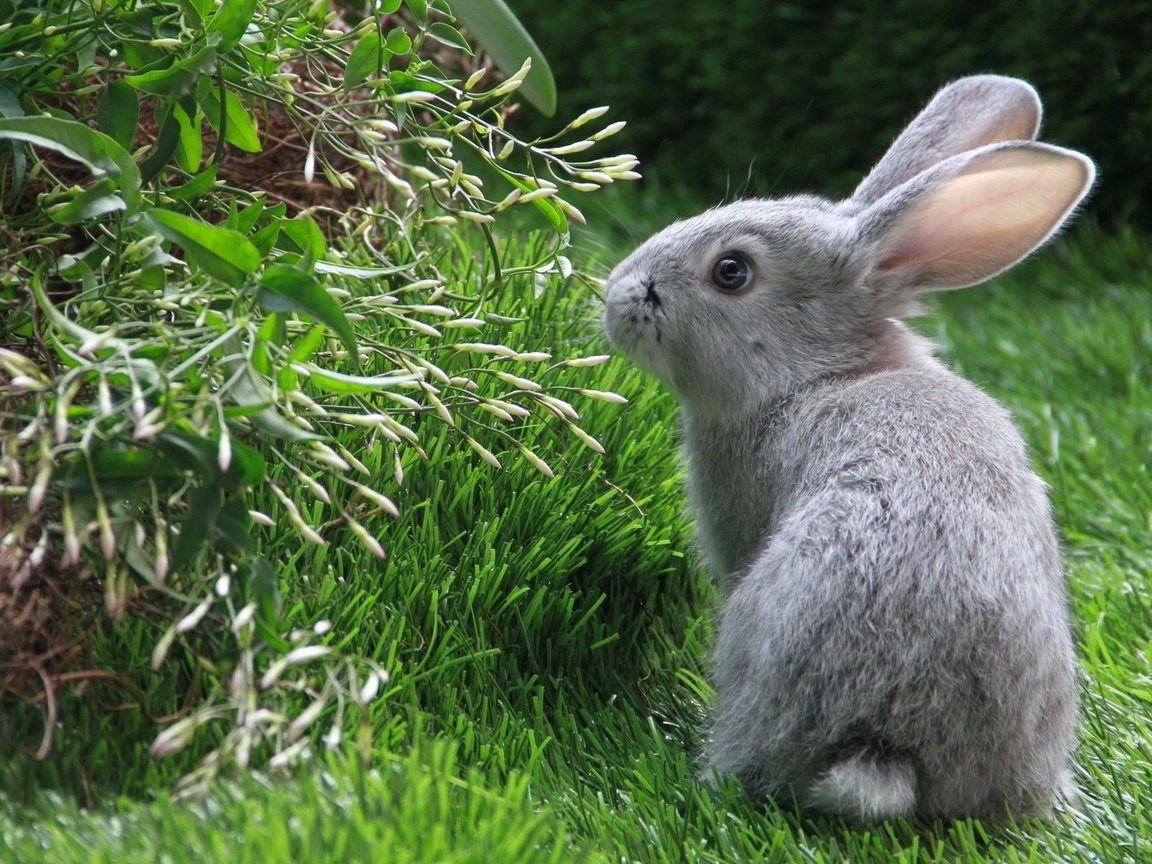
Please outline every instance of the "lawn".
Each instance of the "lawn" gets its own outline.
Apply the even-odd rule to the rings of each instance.
[[[706,668],[714,597],[693,553],[679,482],[673,398],[619,359],[580,372],[579,385],[627,395],[627,406],[573,396],[584,426],[608,451],[603,458],[547,426],[524,441],[549,456],[553,480],[510,452],[496,471],[461,447],[441,423],[420,429],[429,459],[406,458],[397,519],[373,525],[389,555],[378,561],[356,544],[302,547],[286,533],[271,554],[280,564],[286,614],[301,629],[327,619],[342,651],[375,657],[391,677],[357,738],[290,771],[223,782],[204,798],[173,802],[166,793],[195,754],[156,762],[146,752],[157,728],[136,710],[108,711],[110,700],[73,692],[69,726],[58,730],[56,752],[44,763],[12,755],[0,773],[0,862],[62,862],[735,862],[1152,861],[1152,477],[1152,241],[1104,234],[1084,225],[994,284],[941,296],[916,326],[937,340],[946,362],[1003,400],[1015,415],[1049,484],[1063,537],[1082,673],[1077,803],[1048,821],[1012,825],[891,823],[865,829],[803,818],[788,809],[749,800],[732,785],[715,791],[697,781],[695,758],[710,697]],[[558,357],[603,351],[590,294],[576,285],[535,298],[523,280],[510,279],[500,304],[505,314],[525,316],[502,335],[507,344],[553,345]],[[102,631],[98,651],[107,662],[146,667],[154,635],[140,620]],[[579,254],[608,262],[625,247],[602,233],[583,237]],[[635,221],[652,221],[650,200]],[[37,717],[9,717],[10,729]]]

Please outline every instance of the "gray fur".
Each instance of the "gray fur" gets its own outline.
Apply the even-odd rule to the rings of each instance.
[[[852,197],[855,202],[871,204],[897,186],[945,159],[995,142],[1033,140],[1039,131],[1042,109],[1036,90],[1024,81],[991,75],[968,76],[941,90],[921,113],[900,135],[882,159],[857,188]]]
[[[649,240],[614,270],[608,282],[604,322],[608,338],[632,360],[669,383],[680,401],[689,495],[703,552],[725,599],[715,653],[717,703],[707,746],[708,771],[736,775],[754,795],[794,796],[803,806],[865,821],[903,814],[995,816],[1044,812],[1067,786],[1076,704],[1074,664],[1059,552],[1043,483],[1032,473],[1022,440],[1002,406],[935,360],[927,344],[895,319],[912,311],[919,291],[972,284],[1008,267],[1057,230],[1093,182],[1092,164],[1082,155],[1025,140],[1006,142],[991,130],[1017,130],[1029,139],[1038,124],[1039,104],[1030,86],[1010,79],[978,75],[943,89],[848,202],[836,204],[812,196],[739,202],[672,225]],[[748,291],[727,294],[710,283],[712,263],[734,249],[751,259],[757,275]]]

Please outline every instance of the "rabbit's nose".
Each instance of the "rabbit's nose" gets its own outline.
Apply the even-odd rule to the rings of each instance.
[[[647,304],[653,308],[659,308],[661,305],[661,300],[656,290],[656,284],[654,279],[648,278],[644,283],[645,294],[644,299]]]

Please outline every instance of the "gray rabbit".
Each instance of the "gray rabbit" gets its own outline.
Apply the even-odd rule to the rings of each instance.
[[[795,798],[803,808],[866,822],[901,815],[993,817],[1044,813],[1068,791],[1076,705],[1075,670],[1060,557],[1044,484],[1030,469],[1024,445],[1005,408],[932,357],[931,346],[898,321],[913,312],[920,292],[974,285],[1010,267],[1048,239],[1066,220],[1094,181],[1094,163],[1079,153],[1036,142],[1041,103],[1028,83],[998,76],[972,76],[942,88],[846,202],[807,196],[737,202],[672,225],[648,240],[612,272],[606,287],[604,325],[610,341],[638,365],[670,384],[680,403],[689,495],[703,552],[725,599],[714,658],[717,704],[707,743],[708,776],[734,774],[752,794]]]

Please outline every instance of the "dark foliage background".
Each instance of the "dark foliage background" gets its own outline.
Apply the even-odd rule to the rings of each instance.
[[[1082,150],[1098,161],[1102,177],[1089,210],[1104,223],[1135,222],[1152,228],[1144,200],[1152,186],[1152,8],[1151,0],[993,0],[974,4],[951,0],[844,0],[835,3],[744,0],[670,4],[664,0],[616,0],[610,3],[558,3],[553,0],[516,0],[511,4],[549,58],[558,79],[562,114],[593,104],[611,104],[614,118],[630,123],[617,145],[640,154],[648,177],[687,184],[709,201],[728,195],[775,195],[804,190],[835,196],[849,192],[900,129],[941,84],[965,74],[992,72],[1023,77],[1038,87],[1046,107],[1043,139]]]

